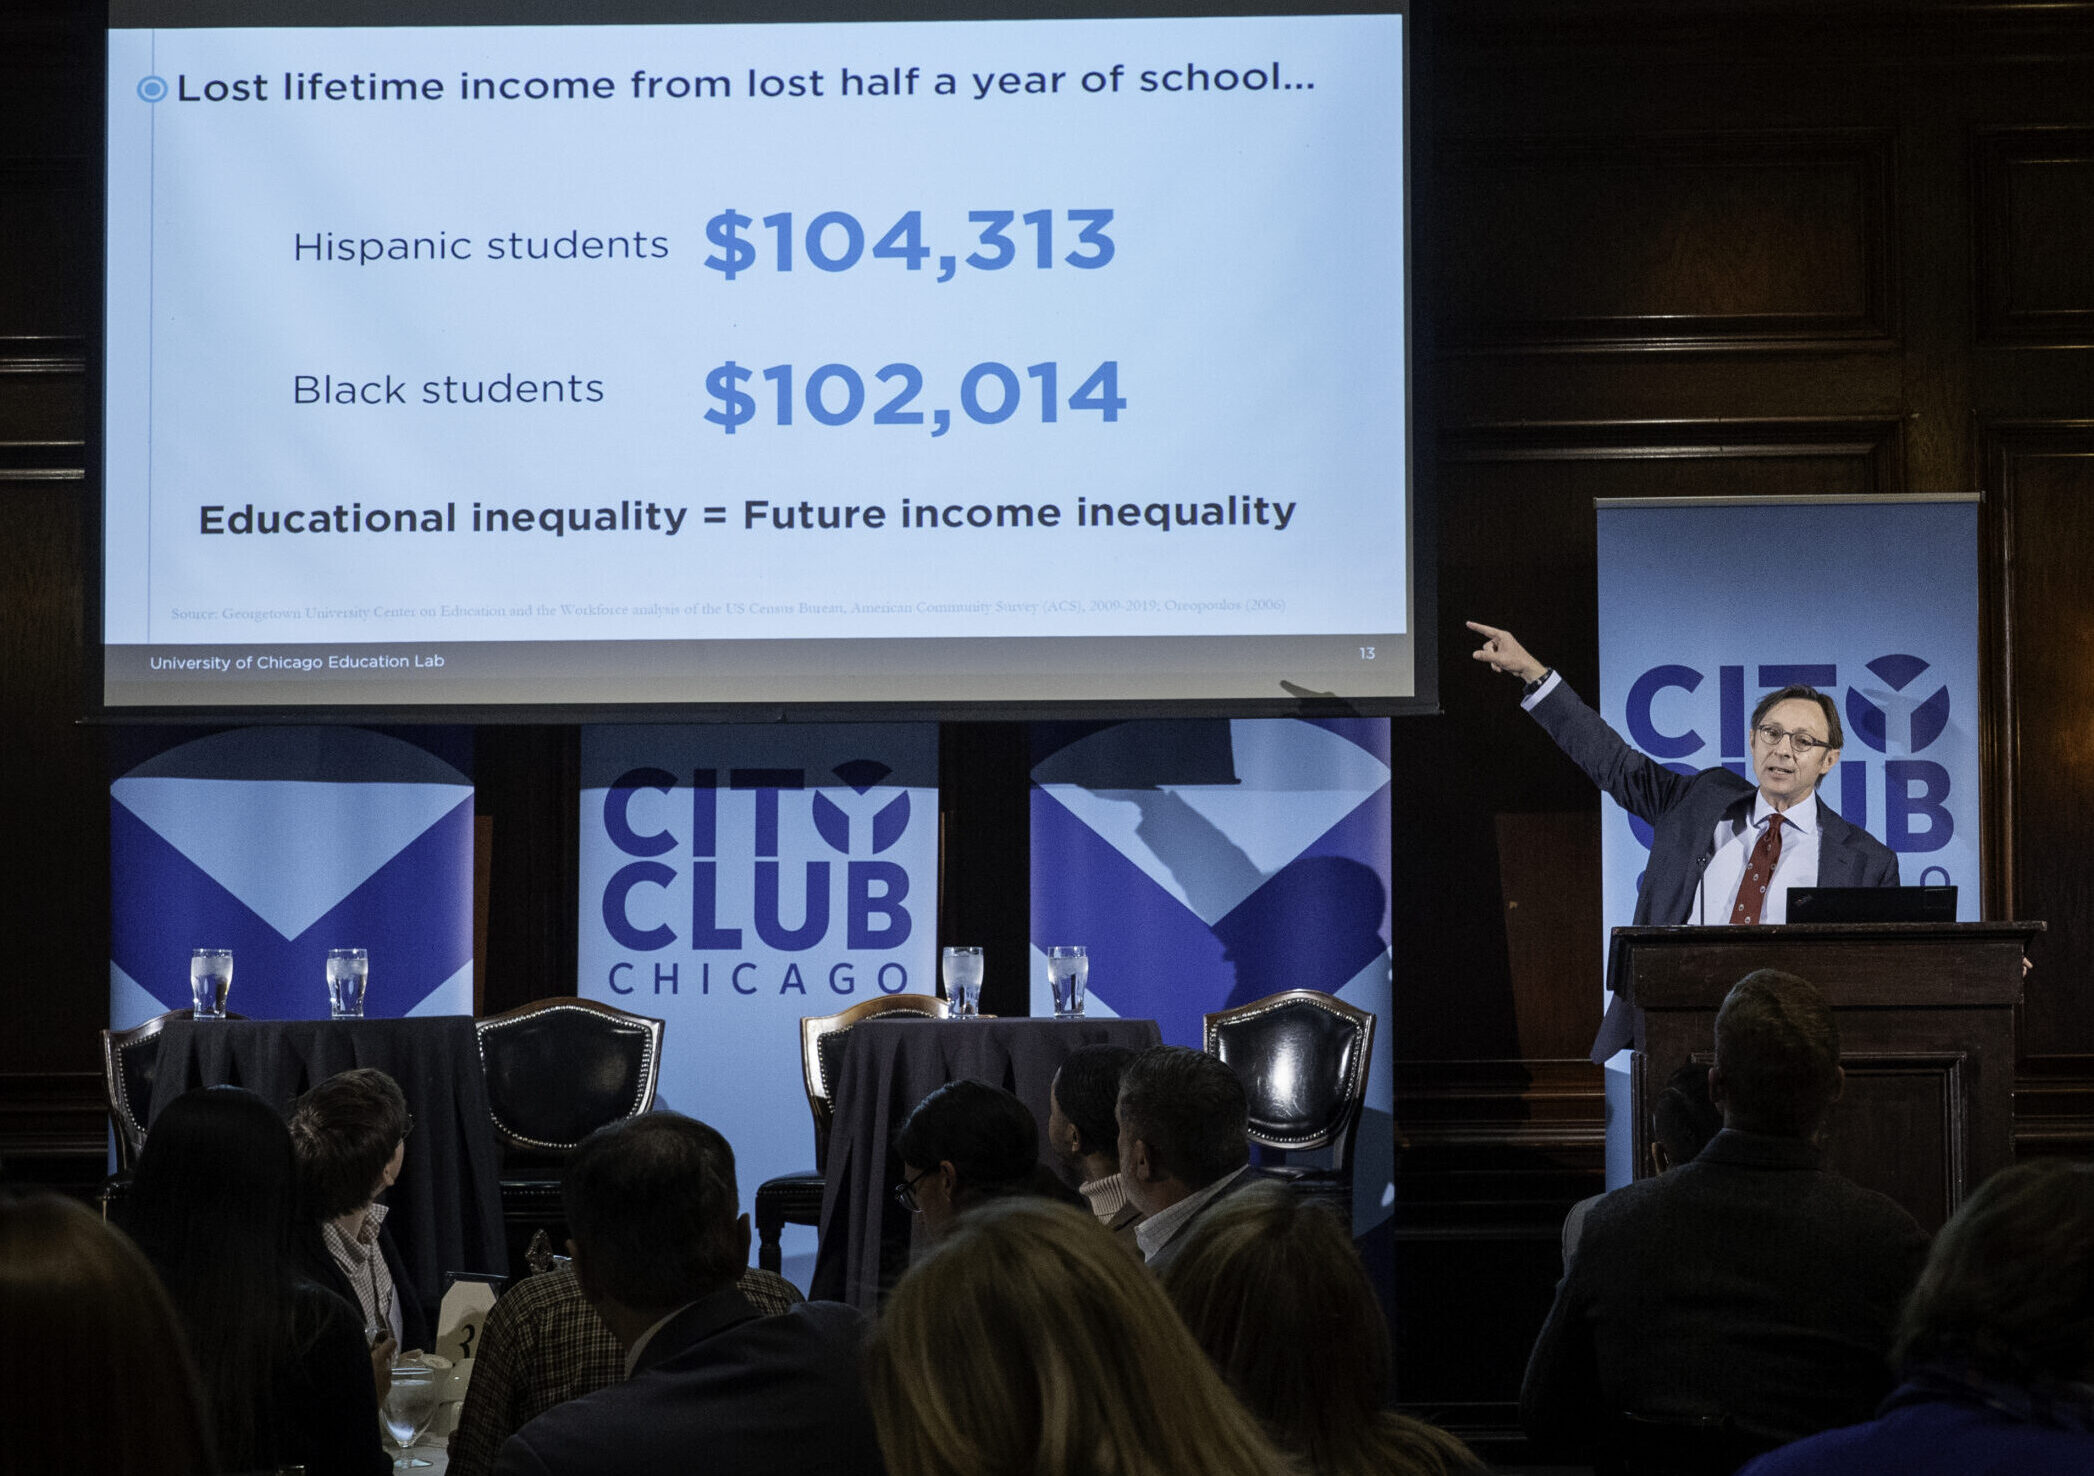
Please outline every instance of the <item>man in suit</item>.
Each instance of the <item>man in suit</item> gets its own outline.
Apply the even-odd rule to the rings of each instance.
[[[1081,1178],[1077,1189],[1095,1216],[1124,1244],[1138,1252],[1135,1236],[1143,1215],[1127,1194],[1118,1153],[1117,1101],[1123,1074],[1136,1053],[1127,1047],[1098,1044],[1080,1047],[1063,1060],[1050,1086],[1049,1143],[1061,1161]]]
[[[623,1381],[559,1405],[526,1425],[500,1449],[496,1476],[645,1476],[696,1469],[731,1476],[786,1470],[835,1476],[876,1476],[883,1468],[856,1364],[864,1323],[855,1310],[833,1303],[803,1303],[780,1315],[762,1316],[736,1284],[747,1264],[750,1230],[739,1205],[732,1151],[716,1130],[676,1113],[656,1112],[599,1129],[578,1150],[562,1186],[573,1271],[581,1290],[624,1351]]]
[[[582,1292],[570,1265],[562,1263],[520,1280],[507,1289],[486,1316],[473,1355],[471,1376],[448,1447],[448,1470],[456,1476],[489,1476],[502,1445],[520,1428],[557,1405],[619,1382],[624,1376],[624,1350]],[[805,1300],[794,1284],[773,1273],[749,1266],[737,1283],[753,1307],[763,1315],[779,1315]]]
[[[1786,918],[1786,892],[1793,886],[1898,886],[1898,860],[1886,846],[1818,801],[1817,788],[1839,760],[1843,739],[1837,703],[1810,687],[1791,686],[1764,696],[1752,712],[1750,746],[1757,784],[1718,766],[1682,776],[1635,750],[1506,630],[1468,622],[1486,640],[1471,656],[1526,683],[1524,706],[1572,761],[1624,808],[1653,827],[1651,850],[1632,921],[1637,925],[1781,923]],[[1640,1014],[1617,992],[1591,1051],[1599,1063],[1640,1040]]]
[[[1151,1270],[1161,1271],[1183,1243],[1186,1231],[1209,1206],[1256,1179],[1249,1165],[1248,1099],[1234,1071],[1218,1058],[1180,1046],[1154,1046],[1140,1053],[1125,1067],[1116,1106],[1119,1163],[1128,1200],[1146,1217],[1135,1231],[1137,1244]]]
[[[1797,976],[1761,969],[1737,983],[1719,1010],[1708,1089],[1725,1127],[1693,1161],[1607,1194],[1593,1205],[1530,1360],[1522,1393],[1522,1420],[1531,1436],[1584,1454],[1605,1453],[1626,1414],[1667,1421],[1724,1420],[1736,1434],[1738,1459],[1810,1433],[1866,1419],[1890,1387],[1887,1357],[1899,1308],[1917,1277],[1927,1237],[1904,1209],[1821,1168],[1816,1137],[1843,1084],[1836,1027],[1820,992]]]

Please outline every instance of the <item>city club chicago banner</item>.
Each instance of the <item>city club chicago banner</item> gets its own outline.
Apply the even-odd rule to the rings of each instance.
[[[417,729],[416,740],[350,727],[266,727],[233,730],[178,744],[132,766],[111,784],[112,924],[109,1016],[113,1028],[126,1028],[169,1009],[189,1007],[188,958],[193,947],[230,947],[236,959],[228,1009],[254,1018],[325,1019],[324,962],[330,947],[365,947],[371,956],[366,1014],[379,1017],[472,1013],[473,800],[469,735],[460,729]]]
[[[1839,705],[1845,736],[1842,758],[1820,787],[1820,799],[1897,852],[1903,884],[1956,884],[1959,919],[1976,920],[1980,907],[1977,499],[1956,496],[1605,501],[1598,504],[1600,711],[1637,749],[1684,773],[1720,764],[1750,778],[1747,733],[1752,707],[1769,690],[1801,682],[1826,691]],[[1604,915],[1611,924],[1628,921],[1648,854],[1649,830],[1603,796]]]
[[[1393,1199],[1389,747],[1388,722],[1380,719],[1271,719],[1035,725],[1032,760],[1032,1012],[1050,1014],[1044,949],[1059,944],[1086,944],[1091,960],[1087,1013],[1156,1018],[1166,1043],[1200,1046],[1203,1014],[1298,986],[1322,990],[1378,1015],[1366,1110],[1355,1150],[1355,1232],[1361,1234],[1389,1216]]]
[[[666,1022],[658,1102],[710,1122],[734,1145],[745,1209],[764,1179],[813,1167],[813,1130],[802,1083],[798,1022],[886,994],[936,992],[937,730],[932,724],[594,727],[583,729],[580,816],[579,994]],[[789,1225],[784,1243],[788,1275],[812,1262],[814,1232]]]

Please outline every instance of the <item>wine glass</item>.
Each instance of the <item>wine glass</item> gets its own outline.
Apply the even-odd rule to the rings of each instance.
[[[949,1004],[950,1016],[956,1018],[972,1018],[978,1015],[979,992],[984,972],[983,950],[978,946],[945,947],[942,952],[942,975]]]
[[[426,1432],[437,1412],[442,1391],[441,1371],[418,1360],[393,1362],[390,1369],[391,1384],[383,1403],[382,1414],[387,1433],[401,1454],[393,1463],[395,1470],[428,1467],[432,1462],[412,1456],[409,1451]]]
[[[1082,1019],[1089,962],[1086,945],[1062,945],[1049,947],[1047,963],[1056,1019]]]

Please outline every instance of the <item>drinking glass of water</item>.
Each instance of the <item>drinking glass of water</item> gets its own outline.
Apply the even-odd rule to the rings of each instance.
[[[194,1017],[198,1019],[223,1019],[232,978],[234,962],[232,950],[219,948],[197,948],[192,951],[190,976]]]
[[[983,950],[978,946],[945,947],[942,952],[942,972],[951,1018],[972,1018],[978,1015],[979,993],[984,971]]]
[[[430,1467],[431,1462],[411,1455],[410,1450],[427,1431],[438,1410],[442,1391],[441,1370],[418,1361],[393,1362],[390,1369],[391,1384],[383,1404],[383,1419],[388,1434],[401,1454],[393,1463],[395,1469]]]
[[[1048,975],[1053,996],[1055,1017],[1059,1019],[1082,1018],[1089,963],[1086,946],[1076,945],[1051,946],[1048,951]]]
[[[367,950],[362,948],[330,948],[326,958],[326,982],[331,1019],[363,1018],[368,972]]]

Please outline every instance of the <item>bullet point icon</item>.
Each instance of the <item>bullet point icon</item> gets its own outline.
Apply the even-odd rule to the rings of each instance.
[[[164,99],[168,92],[168,87],[164,79],[156,75],[148,75],[137,84],[137,95],[146,103],[156,103]]]

